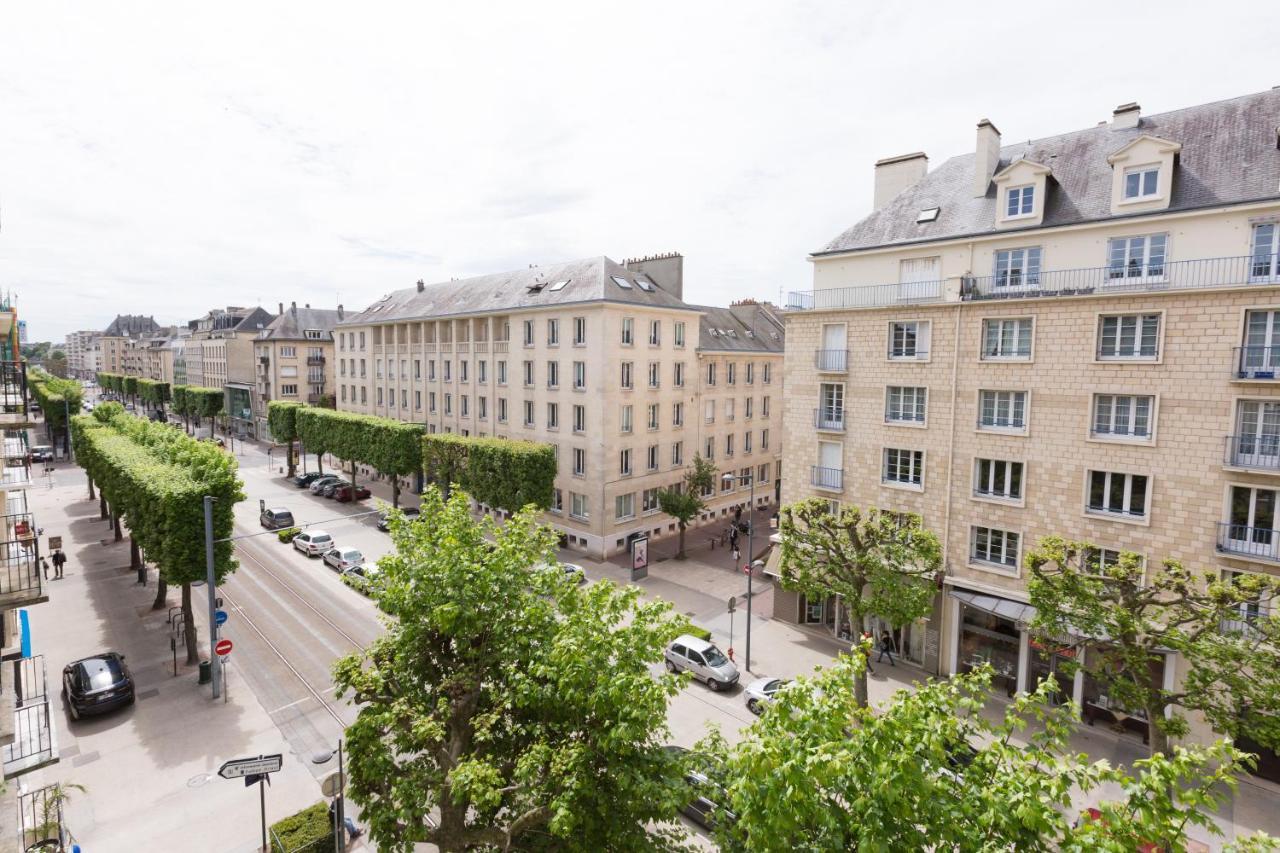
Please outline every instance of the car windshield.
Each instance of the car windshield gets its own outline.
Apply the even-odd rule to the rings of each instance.
[[[82,661],[80,665],[81,671],[81,678],[86,690],[98,690],[108,688],[123,680],[123,673],[119,660],[115,658],[100,658]]]
[[[318,543],[322,543],[331,541],[331,537],[326,534],[324,535],[320,535],[313,537],[312,541]]]
[[[343,553],[343,557],[348,560],[356,560],[361,558],[361,552],[357,550],[349,550]]]
[[[718,648],[711,646],[702,653],[708,666],[716,667],[723,666],[729,661]]]

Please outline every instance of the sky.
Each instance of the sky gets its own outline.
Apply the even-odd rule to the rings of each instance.
[[[60,340],[73,329],[103,329],[118,312],[153,315],[160,324],[183,323],[217,306],[296,303],[360,310],[392,289],[597,255],[624,258],[677,250],[685,256],[685,298],[701,304],[768,298],[811,284],[809,255],[870,211],[874,161],[923,149],[933,165],[973,149],[976,121],[990,117],[1009,143],[1092,126],[1134,100],[1149,114],[1280,86],[1280,4],[1259,2],[1030,4],[1020,9],[963,3],[754,2],[522,3],[142,3],[9,3],[0,13],[0,289],[14,294],[32,340]]]

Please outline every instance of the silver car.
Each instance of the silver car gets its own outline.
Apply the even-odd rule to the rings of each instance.
[[[335,548],[324,553],[323,558],[325,564],[341,573],[364,564],[364,556],[360,550],[353,548]]]
[[[744,690],[745,703],[748,709],[755,714],[760,714],[772,703],[777,692],[789,682],[778,678],[760,678],[749,683]]]
[[[334,548],[335,544],[331,535],[324,531],[317,530],[315,531],[304,531],[293,538],[292,543],[294,548],[310,557],[319,556]]]
[[[732,686],[738,682],[740,674],[735,664],[730,660],[711,642],[686,634],[675,639],[667,648],[664,655],[666,668],[671,672],[688,671],[697,679],[706,683],[711,690],[716,691]]]

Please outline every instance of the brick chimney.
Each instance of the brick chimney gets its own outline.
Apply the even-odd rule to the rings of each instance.
[[[928,163],[927,155],[921,151],[880,160],[875,163],[875,171],[873,205],[875,210],[879,210],[900,193],[915,184],[927,173]]]
[[[683,257],[678,251],[635,258],[625,259],[622,265],[630,271],[646,275],[664,291],[679,299],[683,299]]]
[[[420,278],[416,283],[417,292],[421,293],[424,291],[425,287],[424,281]]]
[[[982,197],[986,195],[999,161],[1001,144],[1001,134],[990,120],[984,118],[977,124],[973,193],[974,197]]]

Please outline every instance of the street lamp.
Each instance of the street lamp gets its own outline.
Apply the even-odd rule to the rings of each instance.
[[[322,765],[328,762],[336,755],[338,759],[338,776],[337,791],[335,796],[336,806],[334,810],[334,828],[335,852],[340,853],[345,849],[345,811],[344,806],[345,772],[343,752],[343,741],[339,739],[336,753],[332,750],[326,750],[315,752],[311,759],[313,764]]]
[[[747,581],[747,596],[746,639],[744,666],[747,671],[751,672],[751,622],[753,594],[752,590],[753,572],[756,567],[764,565],[762,561],[754,560],[754,514],[755,510],[754,497],[754,476],[750,473],[745,476],[727,472],[722,475],[723,482],[747,480],[750,488],[749,499],[748,562],[746,567]]]

